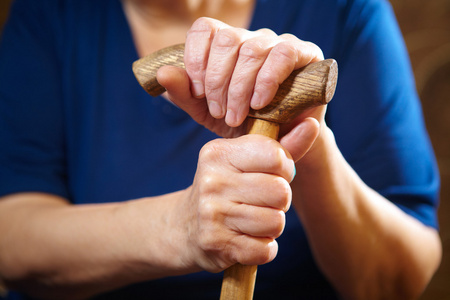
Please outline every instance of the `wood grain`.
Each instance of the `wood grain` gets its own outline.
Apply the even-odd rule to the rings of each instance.
[[[293,72],[280,86],[276,95],[271,103],[261,110],[251,110],[248,116],[252,117],[278,123],[287,123],[294,119],[301,112],[308,108],[326,104],[331,100],[334,94],[337,81],[338,71],[337,62],[332,59],[328,59],[322,61],[310,64]],[[157,81],[156,76],[157,70],[164,65],[170,65],[184,68],[184,45],[180,44],[165,48],[160,50],[133,63],[133,71],[138,81],[144,89],[152,96],[157,96],[166,90]]]
[[[257,266],[252,266],[246,265],[236,264],[225,270],[222,285],[220,300],[249,300],[253,299],[253,295],[256,277],[257,270]]]

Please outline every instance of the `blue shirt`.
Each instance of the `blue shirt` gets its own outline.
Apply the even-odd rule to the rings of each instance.
[[[186,188],[191,184],[195,173],[199,150],[206,142],[217,137],[191,120],[189,116],[160,97],[152,98],[143,91],[132,74],[131,65],[138,57],[120,2],[116,0],[17,0],[13,5],[10,18],[4,29],[0,49],[0,195],[28,191],[46,192],[65,197],[75,204],[120,201],[163,194]],[[327,58],[335,58],[339,65],[339,79],[335,96],[328,108],[326,119],[334,133],[341,152],[363,181],[408,213],[428,226],[437,227],[436,210],[438,203],[439,178],[433,153],[426,132],[407,54],[391,8],[386,0],[306,0],[300,1],[278,0],[258,0],[250,29],[269,28],[280,34],[288,32],[319,45]],[[292,208],[287,214],[286,228],[279,240],[279,254],[273,262],[259,267],[254,299],[337,299],[335,292],[315,264],[299,219]],[[139,299],[151,296],[155,299],[179,299],[189,295],[196,299],[219,299],[222,274],[200,273],[136,284],[98,297],[98,299]]]

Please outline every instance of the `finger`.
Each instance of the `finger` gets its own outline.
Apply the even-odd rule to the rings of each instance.
[[[230,246],[231,249],[234,249],[231,251],[232,260],[238,263],[245,265],[261,265],[265,264],[274,260],[277,254],[278,250],[278,244],[275,239],[267,238],[259,238],[246,235],[237,235]]]
[[[230,27],[226,24],[214,19],[202,17],[195,21],[187,34],[185,44],[185,48],[184,61],[187,73],[191,81],[191,90],[194,97],[203,98],[205,94],[204,83],[205,75],[209,56],[210,46],[216,32],[220,29]]]
[[[291,180],[289,181],[281,177],[272,175],[255,173],[246,173],[244,177],[240,180],[242,184],[247,184],[247,193],[245,194],[236,195],[236,199],[249,205],[268,207],[286,212],[289,210],[292,198],[292,191],[289,183],[295,175],[295,168],[290,175]]]
[[[193,97],[190,91],[190,85],[189,78],[185,70],[171,66],[162,66],[157,73],[157,79],[160,84],[166,88],[167,92],[165,94],[170,101],[186,112],[198,123],[220,136],[231,138],[241,136],[245,133],[246,126],[245,122],[240,128],[231,128],[224,123],[223,120],[217,120],[210,115],[205,98],[199,99]]]
[[[289,41],[293,42],[293,45],[296,50],[298,57],[297,57],[295,69],[300,68],[310,63],[320,61],[324,59],[323,53],[321,49],[315,44],[311,42],[298,39],[297,37],[291,34],[283,34],[279,37],[285,41]]]
[[[264,136],[256,134],[250,134],[234,139],[229,139],[225,140],[221,139],[215,140],[207,144],[202,148],[201,153],[202,161],[218,162],[222,162],[221,165],[228,168],[231,168],[233,172],[245,172],[266,173],[280,176],[290,182],[294,173],[295,166],[290,154],[276,141]]]
[[[212,193],[211,195],[212,200],[204,203],[199,212],[198,216],[203,220],[203,224],[209,224],[210,227],[216,227],[212,225],[216,222],[225,224],[228,229],[238,234],[244,234],[256,237],[262,237],[277,238],[282,234],[285,224],[285,211],[267,206],[259,206],[241,202],[243,196],[238,194],[236,199],[227,201],[226,198],[232,198],[233,196],[229,194],[224,197],[219,194]],[[258,202],[263,197],[257,196],[258,199],[251,201]],[[253,195],[247,194],[244,198],[249,198]],[[267,199],[268,204],[272,204],[271,199]],[[267,202],[262,200],[262,203]]]
[[[235,28],[226,28],[218,31],[215,35],[211,45],[205,77],[205,93],[210,110],[211,115],[216,118],[221,118],[225,116],[227,103],[227,96],[228,86],[237,60],[238,54],[242,41],[251,33],[246,30]]]
[[[171,66],[162,66],[157,73],[157,80],[167,91],[167,95],[170,101],[185,111],[197,122],[204,122],[205,118],[209,114],[206,102],[192,97],[190,91],[189,78],[185,70]]]
[[[264,136],[253,134],[255,135],[247,135],[241,138],[252,144],[246,147],[249,144],[244,144],[245,149],[240,150],[239,145],[237,146],[238,150],[231,153],[232,157],[232,163],[236,163],[235,167],[242,172],[256,172],[272,174],[280,176],[289,182],[292,180],[293,172],[294,174],[295,165],[289,152],[284,149],[277,141]]]
[[[323,59],[323,54],[319,47],[312,43],[299,40],[294,35],[285,34],[280,37],[280,42],[272,48],[269,54],[257,76],[253,95],[250,104],[252,108],[257,110],[263,108],[272,101],[277,91],[280,84],[291,74],[293,70],[303,67],[312,62],[318,61]]]
[[[233,202],[249,205],[272,208],[280,211],[287,212],[291,205],[292,193],[291,188],[288,181],[281,177],[269,174],[257,173],[247,173],[239,175],[239,179],[235,184],[231,186],[231,191],[229,195]]]
[[[239,52],[237,61],[229,84],[227,99],[227,111],[225,120],[228,125],[233,127],[238,126],[242,123],[248,114],[249,111],[250,101],[254,88],[257,75],[267,56],[274,44],[274,38],[276,34],[270,30],[267,29],[258,31],[259,36],[246,40],[241,46]]]
[[[285,135],[280,139],[280,143],[287,149],[292,156],[294,161],[296,162],[299,160],[307,153],[314,143],[319,134],[320,129],[320,125],[318,121],[314,118],[308,117],[291,130],[288,134]]]
[[[210,256],[214,256],[217,254],[224,255],[224,261],[239,262],[245,264],[262,264],[271,261],[276,255],[278,247],[273,238],[262,235],[261,237],[247,234],[242,232],[237,226],[238,218],[233,218],[228,216],[228,212],[231,210],[229,201],[214,201],[214,200],[203,204],[198,212],[199,224],[200,224],[195,243],[205,252]],[[248,225],[242,225],[245,231],[261,231],[258,229],[259,223],[252,226]],[[254,213],[254,211],[250,210],[246,213]],[[243,217],[241,222],[246,222]],[[277,219],[282,219],[279,215]],[[268,228],[272,231],[276,230]]]
[[[225,225],[238,233],[246,234],[255,237],[259,237],[278,238],[283,232],[285,224],[285,213],[280,210],[264,207],[242,204],[235,204],[229,211],[224,221]]]

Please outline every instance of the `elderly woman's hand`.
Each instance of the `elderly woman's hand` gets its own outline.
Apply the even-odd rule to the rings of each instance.
[[[243,123],[249,111],[250,107],[256,110],[261,109],[271,102],[279,86],[290,74],[294,70],[316,61],[323,60],[323,55],[319,47],[312,43],[303,41],[290,34],[277,35],[272,30],[264,29],[253,31],[231,27],[220,21],[208,18],[199,18],[192,26],[187,35],[184,60],[185,60],[186,71],[172,67],[163,67],[158,73],[158,81],[167,88],[169,99],[187,112],[199,123],[220,135],[226,137],[233,137],[240,136],[243,132]]]

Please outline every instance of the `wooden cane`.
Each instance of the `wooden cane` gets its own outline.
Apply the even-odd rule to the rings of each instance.
[[[289,122],[306,109],[327,104],[333,97],[337,81],[338,70],[336,61],[332,59],[322,61],[310,64],[293,72],[280,86],[273,101],[266,107],[258,111],[250,109],[247,130],[247,134],[261,134],[278,140],[279,124]],[[157,96],[164,92],[164,88],[157,82],[156,73],[161,66],[171,65],[184,68],[184,44],[179,44],[158,51],[138,60],[133,63],[133,71],[140,85],[152,96]],[[256,278],[257,266],[236,264],[225,270],[222,285],[220,300],[252,300],[254,288]]]

